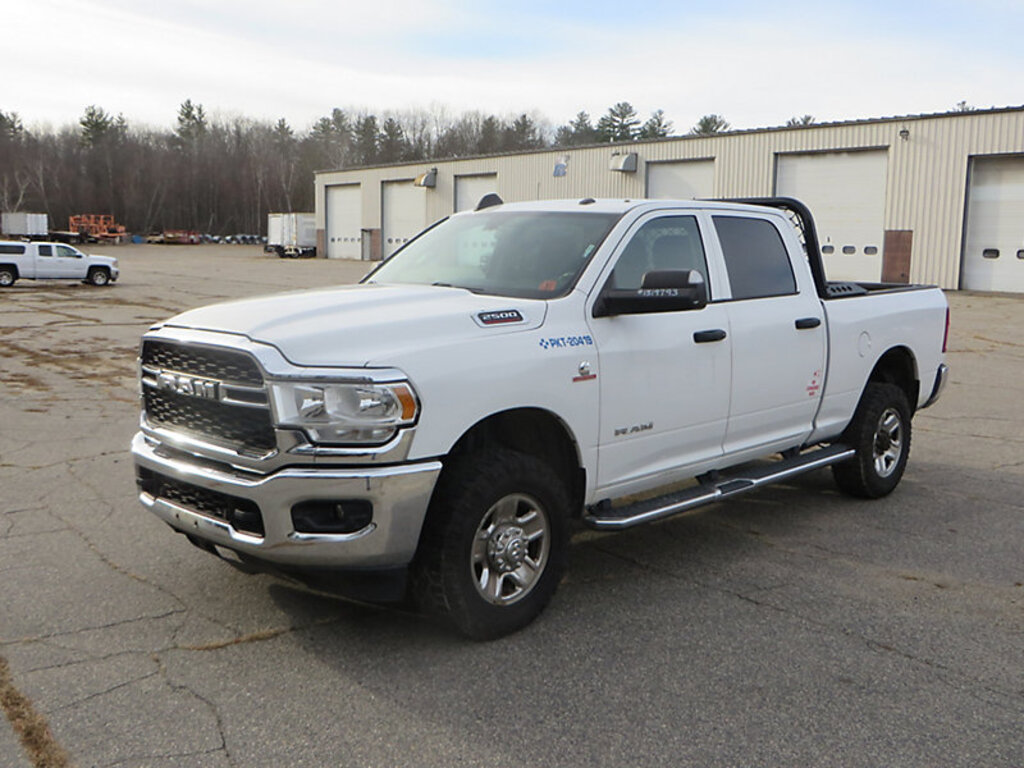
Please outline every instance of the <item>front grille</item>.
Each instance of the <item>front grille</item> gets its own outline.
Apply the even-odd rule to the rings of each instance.
[[[234,398],[253,402],[258,407],[249,407],[190,395],[156,386],[157,377],[162,371],[198,377],[219,382],[223,391],[228,384],[238,387],[262,387],[264,383],[261,371],[254,359],[244,352],[213,347],[195,346],[148,338],[143,343],[141,362],[143,370],[143,403],[147,420],[151,426],[179,432],[196,439],[224,446],[244,455],[263,456],[276,448],[276,436],[264,392],[259,391],[229,390]]]
[[[225,521],[237,530],[262,537],[266,534],[259,505],[250,500],[206,489],[156,473],[144,467],[136,467],[137,485],[144,492],[155,498],[162,499],[193,511]]]
[[[273,426],[267,409],[231,405],[216,401],[206,400],[180,395],[174,392],[145,387],[143,399],[147,418],[151,425],[184,432],[194,437],[226,445],[240,453],[262,455],[274,449],[276,442]]]
[[[252,386],[262,386],[263,382],[261,371],[253,359],[244,353],[231,350],[209,347],[188,346],[160,340],[144,340],[141,359],[143,367],[159,370],[164,370]]]

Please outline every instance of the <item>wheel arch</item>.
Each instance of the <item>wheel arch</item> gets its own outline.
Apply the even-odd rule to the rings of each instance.
[[[871,372],[865,385],[871,382],[890,383],[900,387],[905,392],[912,413],[917,409],[920,387],[920,379],[916,357],[908,347],[902,345],[891,348],[881,355]]]
[[[454,444],[448,455],[454,457],[471,453],[488,444],[495,444],[542,459],[566,480],[566,487],[572,502],[572,512],[575,517],[581,514],[586,485],[586,476],[578,444],[571,430],[564,421],[551,411],[536,407],[521,407],[498,412],[483,418],[466,431]]]
[[[20,278],[20,272],[18,268],[17,264],[12,263],[0,262],[0,268],[7,268],[13,271],[14,275],[16,279]]]

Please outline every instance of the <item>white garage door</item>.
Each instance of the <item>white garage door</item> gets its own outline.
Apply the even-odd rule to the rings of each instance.
[[[382,188],[382,256],[386,259],[402,245],[420,232],[426,226],[425,188],[414,186],[411,180],[384,182]]]
[[[989,291],[1024,292],[1024,157],[1007,158],[974,158],[972,162],[968,198],[966,234],[964,250],[962,288]]]
[[[455,176],[454,208],[455,212],[470,210],[475,208],[483,196],[489,193],[497,193],[497,174],[488,174]]]
[[[714,159],[702,160],[647,163],[647,197],[661,199],[683,199],[712,198],[714,191]]]
[[[882,273],[887,157],[886,151],[868,151],[781,155],[777,156],[776,195],[796,198],[808,205],[813,215],[822,249],[827,278],[835,280],[879,281]]]
[[[359,183],[347,185],[333,185],[325,187],[326,197],[326,225],[327,258],[361,259],[361,191]]]

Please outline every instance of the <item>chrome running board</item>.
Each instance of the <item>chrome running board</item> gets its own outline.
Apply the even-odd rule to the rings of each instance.
[[[619,530],[662,519],[753,490],[762,486],[780,482],[800,474],[852,458],[856,451],[845,444],[833,444],[772,463],[738,470],[736,475],[703,481],[696,486],[614,509],[607,500],[590,507],[583,517],[584,524],[596,530]]]

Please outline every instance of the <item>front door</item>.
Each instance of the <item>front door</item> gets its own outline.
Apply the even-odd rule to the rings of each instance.
[[[598,380],[601,398],[597,484],[600,492],[612,497],[681,479],[721,456],[728,412],[731,364],[727,306],[710,303],[701,309],[593,318],[588,316],[598,355]],[[661,269],[692,269],[700,272],[713,298],[715,286],[709,279],[702,234],[696,215],[670,215],[662,211],[639,219],[613,259],[614,269],[604,282],[604,288],[640,289],[646,271]]]
[[[59,244],[54,246],[56,253],[54,260],[56,271],[55,277],[66,278],[86,278],[86,260],[84,254],[76,249],[66,245]]]

